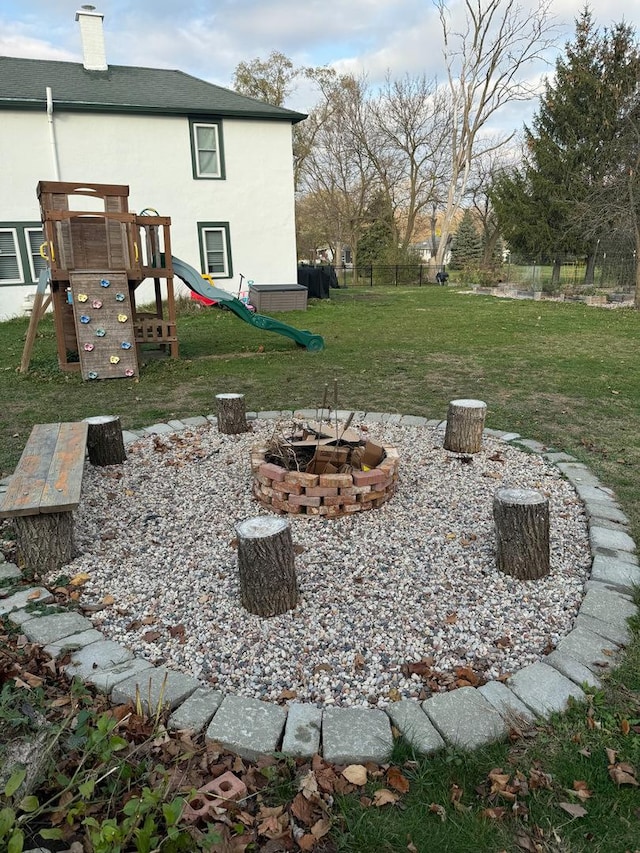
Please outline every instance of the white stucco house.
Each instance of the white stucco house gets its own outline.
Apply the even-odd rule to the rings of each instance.
[[[171,218],[172,253],[200,271],[212,273],[217,285],[232,292],[238,290],[240,273],[257,284],[288,285],[297,282],[292,144],[292,125],[306,118],[303,114],[265,104],[176,70],[107,65],[102,14],[87,5],[76,13],[83,49],[83,63],[0,57],[0,320],[22,313],[26,295],[33,292],[44,260],[38,253],[43,237],[36,189],[39,181],[63,181],[129,185],[129,210],[137,213],[149,208]]]

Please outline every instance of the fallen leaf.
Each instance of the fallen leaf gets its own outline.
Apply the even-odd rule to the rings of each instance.
[[[315,823],[311,828],[311,833],[316,839],[320,839],[330,831],[331,827],[331,821],[325,818],[322,818]]]
[[[630,724],[628,720],[624,719],[620,722],[620,727],[622,732],[625,736],[629,734],[630,732]]]
[[[111,605],[115,603],[115,599],[113,595],[109,594],[108,594],[103,597],[101,604],[108,606]]]
[[[638,786],[639,784],[635,776],[635,771],[632,765],[624,763],[620,763],[613,766],[609,767],[609,774],[612,780],[618,785],[625,785]]]
[[[310,799],[316,796],[319,790],[316,776],[313,770],[309,770],[300,780],[298,785],[298,789],[306,799]]]
[[[606,753],[609,766],[610,765],[614,765],[616,762],[617,751],[611,748],[606,748]]]
[[[35,589],[27,596],[27,600],[29,600],[29,601],[38,599],[41,595],[41,591],[39,589]]]
[[[151,643],[161,637],[162,635],[160,631],[148,631],[142,635],[142,639],[147,643]]]
[[[377,807],[381,807],[384,805],[394,803],[399,800],[399,795],[387,789],[382,788],[376,791],[373,796],[373,805]]]
[[[81,572],[72,578],[69,583],[72,586],[80,586],[86,583],[90,579],[90,575],[85,572]]]
[[[367,780],[367,770],[363,765],[357,764],[352,764],[344,768],[342,775],[351,783],[358,786],[362,786],[366,784]]]
[[[446,819],[446,812],[445,808],[441,805],[436,803],[431,803],[428,808],[428,811],[431,813],[437,814],[440,818],[443,823]]]
[[[484,817],[486,817],[492,820],[499,820],[503,819],[507,811],[505,807],[492,807],[484,809],[481,813]]]
[[[561,802],[557,805],[570,815],[575,818],[583,817],[587,814],[587,810],[580,805],[571,803]]]
[[[588,789],[586,781],[580,780],[575,780],[573,783],[573,788],[574,792],[580,799],[584,801],[588,799],[592,796],[592,792]]]
[[[445,621],[448,624],[454,624],[457,622],[458,618],[457,612],[452,612],[446,616]]]
[[[397,767],[391,766],[386,775],[387,783],[391,787],[403,794],[408,792],[410,788],[410,782]]]

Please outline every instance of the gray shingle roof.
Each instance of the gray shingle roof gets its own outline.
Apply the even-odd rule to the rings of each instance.
[[[0,57],[0,109],[44,109],[46,104],[46,88],[51,87],[55,109],[91,112],[127,112],[182,115],[208,115],[288,121],[294,123],[306,118],[304,114],[267,104],[215,85],[177,70],[155,69],[126,66],[110,66],[107,71],[86,71],[81,63],[6,57]]]

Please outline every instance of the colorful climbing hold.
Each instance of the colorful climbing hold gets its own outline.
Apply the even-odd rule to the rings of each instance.
[[[94,344],[90,343],[85,343],[83,348],[84,348],[85,351],[90,352],[94,350]]]
[[[110,282],[108,279],[104,279],[104,278],[100,280],[100,284],[103,288],[107,288],[110,286]]]
[[[90,323],[91,319],[88,315],[83,315],[80,317],[80,321],[82,324],[86,324]]]

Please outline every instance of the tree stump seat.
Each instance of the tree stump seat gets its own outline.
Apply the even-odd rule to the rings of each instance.
[[[75,550],[73,535],[73,511],[80,501],[89,425],[85,422],[65,423],[39,424],[34,426],[7,489],[0,503],[0,518],[14,518],[19,556],[28,567],[39,573],[57,570],[74,558]]]

